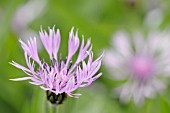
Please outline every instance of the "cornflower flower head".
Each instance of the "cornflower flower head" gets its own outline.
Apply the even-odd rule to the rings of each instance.
[[[127,33],[123,31],[119,31],[113,37],[112,42],[113,48],[106,50],[104,60],[104,64],[108,69],[111,74],[115,80],[122,81],[123,83],[112,91],[117,94],[115,95],[119,96],[121,102],[126,103],[130,101],[132,99],[134,100],[135,104],[139,104],[143,103],[145,98],[152,98],[159,92],[166,88],[166,80],[168,76],[170,73],[170,50],[169,52],[170,44],[170,35],[166,31],[162,32],[150,32],[147,38],[143,38],[145,37],[139,33],[134,33],[131,37],[133,38],[129,37]]]
[[[30,80],[29,84],[37,85],[41,88],[47,92],[47,99],[52,103],[61,104],[67,95],[71,97],[79,98],[78,97],[82,94],[73,94],[72,92],[79,88],[80,87],[84,87],[88,86],[94,81],[102,75],[102,73],[96,74],[100,68],[101,64],[101,61],[103,57],[103,54],[100,56],[95,60],[93,60],[93,55],[91,42],[90,38],[85,45],[84,38],[82,35],[82,41],[80,46],[80,41],[78,36],[78,32],[77,30],[75,35],[73,31],[75,29],[73,28],[72,28],[69,34],[68,47],[68,53],[67,58],[63,60],[61,55],[62,54],[58,55],[58,52],[60,44],[60,32],[58,28],[56,32],[54,26],[52,30],[49,27],[49,33],[48,33],[44,30],[43,32],[42,27],[39,33],[40,35],[41,40],[49,56],[51,63],[49,64],[44,60],[40,60],[38,53],[36,39],[35,37],[30,39],[26,44],[22,40],[18,40],[21,44],[23,50],[24,50],[27,67],[25,67],[13,61],[10,63],[14,66],[20,69],[25,72],[28,76],[29,77],[27,77],[12,79],[11,80],[15,81]],[[73,64],[72,58],[76,53],[79,48],[79,53],[74,63]],[[35,65],[38,65],[37,68],[36,70]],[[85,62],[85,59],[87,59],[87,62]]]

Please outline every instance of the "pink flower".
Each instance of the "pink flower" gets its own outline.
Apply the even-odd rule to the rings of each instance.
[[[72,28],[69,34],[68,47],[68,53],[67,58],[63,60],[61,55],[61,53],[59,57],[58,52],[60,44],[60,32],[58,28],[56,32],[53,26],[53,30],[49,28],[49,33],[46,32],[41,29],[39,33],[42,42],[50,58],[51,63],[48,64],[46,61],[40,59],[38,55],[37,45],[35,37],[30,39],[27,43],[25,43],[21,40],[19,40],[24,51],[27,67],[25,67],[13,61],[10,63],[14,66],[24,71],[28,76],[29,77],[27,77],[12,79],[10,79],[14,81],[29,80],[31,84],[38,85],[44,90],[52,93],[49,95],[56,96],[65,95],[65,94],[71,97],[75,97],[76,98],[80,96],[82,94],[73,94],[71,93],[80,87],[84,87],[88,86],[94,81],[102,75],[102,73],[96,74],[100,68],[101,64],[101,61],[103,57],[103,54],[95,60],[93,62],[93,55],[91,43],[91,42],[90,38],[85,45],[84,38],[82,38],[81,46],[78,35],[78,31],[77,30],[75,35],[73,31],[75,29],[73,28]],[[79,48],[79,53],[76,61],[74,62],[73,63],[72,58],[78,50]],[[35,65],[38,65],[38,69],[35,68]],[[87,57],[88,57],[88,59],[86,63],[85,60]]]
[[[123,102],[127,102],[131,99],[133,99],[136,104],[143,102],[145,98],[153,98],[158,92],[162,92],[162,90],[166,88],[166,82],[167,78],[170,74],[170,50],[169,52],[170,44],[170,35],[169,33],[165,31],[161,32],[153,32],[149,33],[148,37],[144,38],[140,33],[135,33],[131,39],[126,32],[120,31],[119,30],[114,37],[112,42],[113,48],[109,49],[105,52],[104,64],[109,70],[114,79],[120,81],[124,81],[123,84],[114,90],[118,95],[119,96],[121,101]]]

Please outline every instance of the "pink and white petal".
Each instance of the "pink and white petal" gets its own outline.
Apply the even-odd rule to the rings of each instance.
[[[103,50],[102,54],[93,62],[101,62],[103,59],[105,52]]]
[[[148,45],[151,45],[149,46],[150,52],[151,53],[156,56],[163,55],[164,53],[168,53],[170,52],[165,52],[163,51],[168,51],[170,47],[170,41],[169,36],[170,38],[170,33],[167,32],[167,31],[164,31],[160,32],[151,32],[148,37],[149,39],[148,38],[149,42],[148,40]],[[158,55],[157,53],[160,52],[162,53]]]
[[[9,80],[16,81],[21,81],[25,80],[29,80],[33,77],[24,77],[20,78],[11,79]]]
[[[84,45],[84,36],[82,39],[82,43],[80,49],[78,57],[76,61],[77,64],[81,61],[85,59],[89,54],[88,55],[87,51],[90,53],[92,49],[91,43],[91,39],[88,39],[88,40],[85,46]]]
[[[134,93],[133,98],[135,103],[138,105],[142,104],[144,101],[144,95],[141,94],[143,93],[139,90],[138,92]]]
[[[81,87],[86,87],[90,85],[93,81],[93,79],[88,79],[90,80],[87,80],[80,85],[78,86]]]
[[[153,98],[154,96],[154,92],[155,94],[153,86],[150,84],[145,86],[144,85],[143,91],[143,95],[148,98]]]
[[[160,91],[165,89],[167,86],[166,85],[166,81],[165,80],[163,81],[157,78],[155,78],[152,82],[151,84],[155,91],[159,91],[160,93]]]
[[[50,59],[52,59],[52,51],[50,47],[51,43],[51,40],[49,40],[49,36],[47,32],[44,30],[43,32],[42,27],[40,31],[41,32],[39,32],[41,40],[46,50],[49,55]]]
[[[113,36],[112,43],[113,43],[116,50],[116,51],[122,55],[127,58],[128,56],[129,58],[132,52],[131,46],[130,45],[130,41],[128,36],[125,32],[121,31],[119,31],[119,33],[118,31],[114,37]]]
[[[94,65],[92,64],[91,68],[88,72],[88,74],[90,78],[95,75],[100,68],[101,64],[101,62],[95,64]]]
[[[35,39],[31,39],[32,46],[34,55],[34,60],[38,63],[40,64],[40,61],[38,55],[38,51],[37,46],[36,37],[33,38]]]
[[[77,94],[67,93],[68,96],[76,98],[80,98],[78,97],[82,95],[83,94]]]
[[[113,90],[114,91],[114,95],[115,93],[118,97],[119,95],[120,101],[120,102],[124,103],[128,103],[130,101],[132,94],[131,96],[129,85],[127,84],[123,84],[125,85],[122,85],[118,87]]]
[[[103,73],[100,73],[96,75],[92,78],[93,80],[94,81],[99,78],[102,74]]]
[[[26,63],[28,67],[32,74],[33,74],[37,73],[34,71],[34,66],[35,68],[34,60],[31,65],[31,61],[30,56],[28,59],[28,56],[26,52],[25,51],[25,55],[24,53],[25,57]],[[40,64],[41,64],[41,63],[40,62]]]
[[[114,52],[114,50],[106,50],[105,52],[105,56],[103,60],[105,66],[108,67],[117,68],[121,66],[124,61],[123,57],[122,57],[117,53]]]
[[[137,82],[133,84],[133,86],[134,90],[132,90],[133,96],[132,94],[134,102],[138,105],[139,105],[143,104],[144,100],[146,97],[144,94],[144,91],[147,86],[147,83],[146,86],[144,85],[140,87],[139,86],[139,82],[138,84]]]
[[[133,37],[133,41],[135,48],[136,51],[134,51],[138,54],[139,53],[143,53],[144,49],[144,45],[145,47],[146,45],[144,38],[142,34],[138,32],[137,32],[135,33],[134,33]]]
[[[127,64],[124,64],[130,61],[128,61],[118,54],[119,53],[114,52],[114,50],[107,50],[105,51],[105,55],[103,61],[103,62],[105,66],[113,77],[114,79],[119,80],[125,80],[129,75],[130,74],[127,67]]]
[[[41,79],[40,79],[36,76],[35,76],[30,79],[34,82],[40,83],[41,81],[42,83]]]
[[[42,89],[46,91],[51,89],[49,88],[47,88],[43,86],[40,86],[41,90]]]
[[[25,43],[20,39],[19,42],[20,42],[22,47],[24,51],[25,52],[33,59],[38,63],[40,63],[40,59],[39,61],[37,46],[36,39],[34,36],[34,39],[30,38],[32,39],[28,40],[27,44]]]
[[[88,63],[87,62],[88,68],[90,68],[91,63],[92,65],[93,59],[93,52],[88,52],[87,50],[87,54],[89,54]]]
[[[87,68],[89,72],[89,76],[93,76],[99,69],[101,65],[101,62],[103,58],[104,54],[104,51],[93,63],[91,58],[90,64],[88,61]],[[89,61],[91,56],[92,55],[89,55]]]
[[[48,37],[49,43],[48,47],[49,45],[49,50],[52,54],[53,52],[53,45],[54,41],[53,43],[54,34],[55,30],[54,32],[54,26],[53,29],[50,29],[50,27],[48,27],[49,31]]]
[[[53,54],[55,59],[57,59],[57,55],[60,45],[60,39],[61,41],[60,36],[60,32],[58,28],[56,34],[54,31],[54,35],[53,39],[54,37],[53,42]]]
[[[170,47],[170,37],[169,39],[170,35],[168,32],[168,34],[164,34],[161,39],[160,46],[161,51],[168,51]]]
[[[60,84],[60,80],[58,79],[57,78],[56,83],[55,90],[56,88],[55,93],[56,94],[61,93],[60,89],[62,89],[62,85],[61,88],[59,82]]]
[[[37,85],[42,85],[42,83],[40,82],[29,82],[30,84]]]
[[[71,92],[78,88],[76,84],[75,86],[76,81],[75,83],[75,77],[74,77],[70,78],[70,79],[67,84],[65,88],[66,90],[66,92]]]
[[[19,38],[19,42],[21,43],[21,46],[25,53],[26,51],[27,53],[27,54],[31,55],[28,45],[25,43],[20,39]]]
[[[24,71],[32,73],[31,72],[31,71],[25,67],[13,61],[11,62],[10,63],[10,64]]]
[[[68,54],[67,65],[68,63],[72,57],[76,52],[78,50],[79,44],[78,31],[76,31],[76,35],[74,36],[73,30],[75,29],[73,28],[72,28],[69,34],[68,48]]]
[[[161,36],[160,33],[156,32],[150,32],[150,34],[148,36],[148,45],[150,45],[150,53],[151,51],[154,55],[157,51],[160,51],[160,47],[161,45],[160,44],[162,40],[163,39],[159,37]]]

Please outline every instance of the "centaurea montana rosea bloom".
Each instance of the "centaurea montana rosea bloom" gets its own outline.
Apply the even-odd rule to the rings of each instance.
[[[93,62],[93,57],[91,41],[89,38],[86,44],[85,44],[83,35],[82,37],[82,41],[81,46],[78,35],[78,30],[74,36],[73,32],[74,28],[72,28],[69,34],[68,47],[68,56],[63,61],[61,55],[62,54],[58,55],[58,52],[60,44],[60,32],[58,28],[56,32],[53,26],[53,30],[49,28],[49,34],[44,30],[43,32],[42,28],[39,33],[40,35],[41,40],[50,58],[51,64],[49,64],[43,60],[40,60],[38,53],[36,41],[36,40],[35,36],[32,40],[32,38],[26,43],[20,40],[19,41],[21,44],[23,50],[24,50],[27,67],[25,67],[13,61],[12,62],[11,64],[25,72],[28,76],[29,77],[27,77],[12,79],[10,80],[19,81],[26,80],[30,80],[30,82],[29,83],[40,86],[43,90],[47,91],[47,98],[53,103],[57,103],[58,104],[62,103],[62,102],[66,95],[77,98],[82,94],[73,94],[71,93],[80,87],[84,87],[88,86],[94,81],[102,75],[102,73],[96,74],[99,69],[100,69],[102,57],[103,57],[103,54],[95,60]],[[73,64],[72,58],[76,53],[79,48],[79,53],[74,63]],[[39,64],[37,69],[36,70],[35,65]],[[61,96],[62,100],[58,100],[59,96]],[[88,56],[87,62],[86,64],[85,60]],[[54,100],[50,100],[51,96]]]
[[[166,80],[168,76],[169,74],[170,76],[170,50],[169,52],[170,44],[170,35],[167,31],[161,32],[153,32],[149,33],[148,37],[146,38],[140,33],[134,33],[133,38],[129,37],[127,33],[123,31],[119,31],[114,37],[113,35],[113,40],[112,42],[113,48],[106,50],[104,59],[104,63],[115,80],[122,81],[124,81],[122,85],[118,86],[114,91],[119,97],[121,102],[127,102],[131,99],[133,99],[136,104],[138,104],[142,103],[145,98],[152,98],[154,97],[156,93],[160,92],[164,89],[166,88]]]

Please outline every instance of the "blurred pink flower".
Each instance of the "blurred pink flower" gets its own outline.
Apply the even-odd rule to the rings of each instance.
[[[113,48],[106,50],[104,61],[105,66],[106,66],[113,77],[114,79],[119,80],[124,80],[125,82],[114,90],[119,96],[121,101],[126,103],[127,102],[131,99],[133,99],[136,104],[141,103],[142,103],[145,98],[152,98],[155,96],[156,92],[160,92],[164,89],[166,88],[166,80],[170,72],[170,35],[167,31],[161,32],[153,32],[149,33],[148,38],[144,38],[140,33],[135,33],[131,39],[128,35],[128,34],[123,31],[119,31],[113,38],[112,42]]]
[[[28,76],[28,77],[19,78],[15,79],[10,79],[16,81],[27,80],[31,80],[29,83],[36,85],[38,85],[44,90],[51,93],[53,96],[58,95],[70,95],[68,96],[77,98],[82,94],[73,94],[71,93],[80,87],[84,87],[88,86],[94,81],[102,75],[102,73],[96,74],[99,69],[101,65],[101,61],[103,57],[103,54],[95,60],[93,62],[93,55],[92,50],[91,41],[89,38],[88,40],[86,44],[85,45],[84,38],[83,36],[82,41],[82,42],[80,47],[79,48],[80,42],[78,36],[78,30],[74,36],[73,32],[74,28],[73,27],[69,34],[68,47],[68,55],[65,60],[62,60],[62,58],[61,53],[59,59],[58,56],[58,52],[60,44],[60,32],[58,28],[56,32],[55,29],[51,29],[49,27],[49,34],[41,29],[39,34],[42,42],[50,58],[51,64],[49,64],[43,60],[40,60],[39,56],[38,55],[36,39],[35,37],[30,39],[27,43],[25,43],[21,40],[19,40],[24,51],[25,55],[26,63],[28,67],[25,67],[13,61],[12,62],[11,64],[16,67],[24,71]],[[79,53],[77,59],[73,64],[72,59],[72,58],[78,50],[79,49]],[[37,64],[40,66],[36,66],[39,69],[35,69],[35,65]],[[87,58],[88,56],[88,58],[87,62],[83,61]]]

